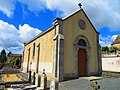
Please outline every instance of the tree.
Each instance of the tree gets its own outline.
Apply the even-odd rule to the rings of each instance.
[[[6,53],[4,49],[1,51],[1,55],[6,55]]]
[[[20,69],[21,62],[20,57],[13,57],[10,61],[11,65],[17,67],[18,68],[19,67]]]
[[[1,51],[0,61],[1,63],[5,63],[7,60],[6,53],[4,49]]]
[[[105,52],[109,52],[109,47],[107,46],[104,47],[103,48],[102,46],[101,51]]]
[[[119,49],[120,48],[114,47],[113,48],[113,49],[115,53],[116,54]]]
[[[11,53],[12,55],[11,50],[8,54],[9,57]]]
[[[113,46],[111,47],[110,48],[110,52],[113,53],[114,51],[115,55],[117,51],[120,51],[120,48]]]
[[[17,58],[14,60],[16,61],[16,65],[20,65],[20,60],[21,59]]]

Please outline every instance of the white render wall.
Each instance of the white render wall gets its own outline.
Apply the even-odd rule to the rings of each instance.
[[[120,72],[120,57],[108,57],[106,58],[102,58],[102,70],[105,71],[118,72]]]

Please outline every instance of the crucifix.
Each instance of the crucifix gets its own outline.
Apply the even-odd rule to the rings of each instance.
[[[82,4],[80,2],[78,5],[80,8],[81,9],[82,8]]]

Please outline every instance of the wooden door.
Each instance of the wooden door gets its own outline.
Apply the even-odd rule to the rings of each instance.
[[[78,74],[79,76],[83,76],[87,75],[87,65],[86,54],[86,50],[85,49],[81,49],[81,47],[78,51]]]

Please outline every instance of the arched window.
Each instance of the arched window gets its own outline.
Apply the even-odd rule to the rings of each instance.
[[[33,45],[33,58],[35,55],[35,42]]]
[[[83,46],[87,46],[85,41],[82,39],[81,38],[78,42],[78,45]]]

